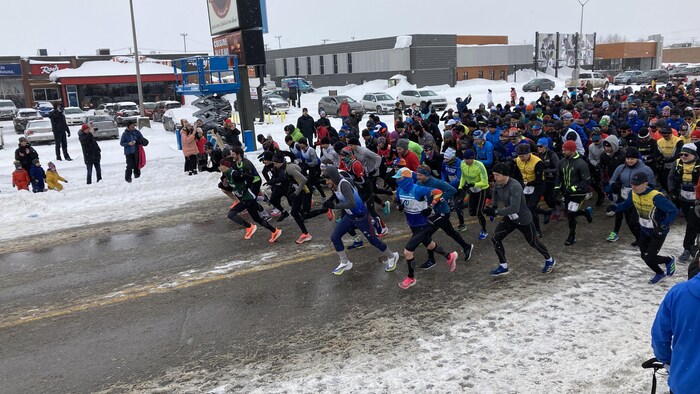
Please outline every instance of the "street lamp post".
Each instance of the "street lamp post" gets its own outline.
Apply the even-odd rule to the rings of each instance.
[[[585,6],[590,0],[583,2],[581,0],[577,0],[581,6],[581,13],[579,34],[577,39],[576,46],[576,56],[575,75],[574,80],[576,85],[580,84],[579,83],[580,65],[581,59],[581,52],[582,48],[581,47],[582,31],[584,11]]]
[[[133,7],[133,0],[129,0],[131,18],[132,30],[133,41],[134,47],[134,58],[136,69],[136,74],[137,88],[139,100],[139,108],[140,116],[143,117],[144,116],[143,95],[143,90],[140,70],[139,59],[139,52],[138,50],[135,23]]]
[[[183,38],[184,53],[187,53],[186,41],[186,37],[189,35],[186,33],[180,33],[180,34]]]

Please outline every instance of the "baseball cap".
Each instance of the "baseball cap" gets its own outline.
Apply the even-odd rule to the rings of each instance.
[[[637,186],[649,181],[647,176],[645,173],[641,172],[637,172],[631,177],[630,182],[631,185]]]
[[[413,176],[413,171],[412,171],[406,167],[402,167],[404,168],[399,169],[395,175],[394,174],[392,178],[398,179],[403,178],[412,178]]]

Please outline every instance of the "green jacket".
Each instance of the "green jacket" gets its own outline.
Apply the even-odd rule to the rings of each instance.
[[[461,189],[467,184],[474,185],[472,186],[483,190],[488,189],[489,185],[487,171],[484,165],[479,160],[474,160],[471,166],[467,165],[463,159],[460,166],[461,170],[461,177],[459,187]]]
[[[300,139],[304,137],[304,136],[300,130],[299,128],[295,128],[293,132],[291,133],[292,139],[295,141],[293,142],[298,142]]]
[[[256,198],[250,191],[248,187],[244,177],[240,175],[240,170],[229,168],[223,175],[233,189],[233,193],[238,199],[242,201],[255,200]],[[233,176],[235,172],[236,176]]]
[[[419,144],[413,141],[409,140],[408,144],[408,149],[414,152],[418,158],[420,158],[422,154],[423,150],[423,147]]]

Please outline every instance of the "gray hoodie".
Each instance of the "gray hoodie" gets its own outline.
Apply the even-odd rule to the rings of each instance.
[[[499,201],[503,203],[504,207],[496,210],[499,215],[508,216],[516,225],[529,225],[533,220],[531,212],[528,208],[521,184],[511,177],[505,185],[495,184],[494,193],[492,206],[497,209]]]
[[[601,157],[604,153],[604,142],[611,138],[609,137],[617,138],[614,136],[608,136],[605,140],[600,142],[597,146],[595,143],[591,143],[588,147],[588,158],[590,162],[593,166],[598,166]]]

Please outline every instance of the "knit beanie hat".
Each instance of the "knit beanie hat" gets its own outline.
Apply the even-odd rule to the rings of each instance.
[[[697,157],[698,156],[697,149],[696,145],[693,143],[687,143],[682,146],[681,153],[686,153],[691,154]]]
[[[562,150],[565,151],[569,151],[573,152],[577,151],[577,146],[575,142],[570,140],[567,141],[562,144]]]
[[[397,148],[406,149],[408,149],[409,143],[408,144],[408,139],[399,139],[397,143]]]

